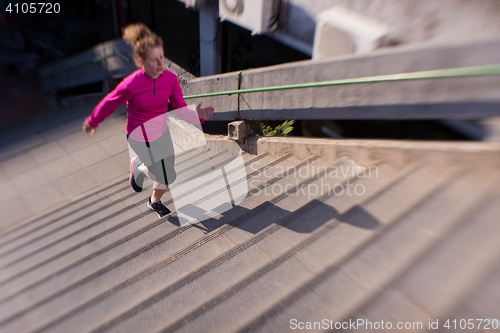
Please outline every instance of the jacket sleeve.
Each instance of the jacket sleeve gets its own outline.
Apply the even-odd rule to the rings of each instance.
[[[170,97],[170,103],[173,110],[176,115],[183,120],[191,124],[197,125],[202,123],[205,121],[198,117],[196,110],[191,110],[187,105],[183,97],[182,90],[178,81],[177,77],[175,76],[173,83],[175,86],[172,93]]]
[[[92,113],[87,119],[89,126],[96,127],[109,116],[121,105],[125,102],[130,99],[131,95],[127,85],[123,80],[115,89],[103,98],[95,108]]]

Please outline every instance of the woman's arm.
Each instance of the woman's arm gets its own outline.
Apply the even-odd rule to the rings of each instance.
[[[95,108],[90,116],[86,118],[83,124],[82,129],[86,132],[90,132],[94,134],[96,129],[100,123],[113,113],[116,109],[130,98],[130,92],[126,83],[123,80],[115,89],[103,98],[100,102]]]
[[[196,108],[198,115],[198,117],[203,121],[207,119],[214,114],[214,107],[210,106],[205,108],[201,108],[202,104],[200,101],[200,103]]]
[[[186,103],[183,97],[182,90],[176,76],[175,78],[175,86],[172,95],[170,96],[170,100],[171,106],[175,114],[180,118],[192,124],[200,124],[202,123],[213,114],[214,110],[212,106],[205,108],[201,108],[201,102],[196,109],[196,113],[192,110],[186,106]]]

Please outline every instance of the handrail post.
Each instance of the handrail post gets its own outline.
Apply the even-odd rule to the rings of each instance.
[[[241,119],[240,116],[240,93],[238,93],[237,96],[237,118],[238,120]],[[237,90],[239,91],[241,87],[241,78],[242,72],[241,70],[238,74],[237,83]]]

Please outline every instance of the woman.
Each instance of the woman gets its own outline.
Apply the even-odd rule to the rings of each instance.
[[[130,184],[136,192],[141,192],[145,176],[153,180],[153,192],[148,201],[147,205],[161,217],[171,213],[169,209],[163,205],[160,199],[176,176],[174,167],[175,157],[169,131],[167,127],[166,116],[169,101],[174,112],[182,119],[194,124],[200,124],[214,113],[214,107],[201,108],[201,102],[195,111],[188,108],[183,98],[182,91],[176,75],[164,69],[164,61],[163,42],[161,38],[151,31],[143,24],[128,25],[124,30],[124,39],[134,47],[137,63],[141,68],[128,76],[96,106],[92,113],[83,123],[83,131],[94,134],[99,124],[122,104],[127,102],[127,122],[126,126],[127,138],[131,147],[138,157],[131,160]]]

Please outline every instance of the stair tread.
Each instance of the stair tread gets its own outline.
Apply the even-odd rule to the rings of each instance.
[[[248,326],[257,331],[288,331],[290,318],[305,320],[356,318],[364,316],[375,320],[379,311],[370,304],[378,304],[392,311],[388,300],[399,300],[417,318],[422,315],[421,310],[446,314],[466,311],[449,303],[438,305],[421,299],[432,290],[432,279],[400,279],[388,285],[401,269],[413,264],[412,260],[475,203],[480,201],[489,183],[489,174],[433,165],[411,165],[400,172],[386,164],[379,164],[372,170],[346,158],[341,159],[334,165],[317,157],[302,161],[290,155],[278,158],[265,154],[257,156],[244,153],[239,156],[218,146],[213,152],[186,151],[179,160],[180,182],[237,158],[245,162],[249,195],[235,208],[196,225],[180,228],[172,223],[158,219],[145,205],[149,190],[132,195],[126,178],[85,194],[76,202],[0,236],[0,266],[10,265],[0,274],[0,328],[15,331],[48,329],[52,332],[83,331],[95,329],[111,331],[153,331],[166,328],[182,331],[234,331]],[[483,224],[488,225],[468,248],[480,245],[481,237],[490,237],[487,250],[477,250],[467,258],[468,265],[477,266],[479,273],[470,275],[441,293],[449,298],[454,292],[463,295],[475,288],[471,283],[491,271],[489,264],[498,258],[499,246],[492,242],[494,229],[491,211],[482,218]],[[433,254],[436,260],[410,268],[436,274],[456,274],[459,263],[443,264],[444,255]],[[336,188],[340,183],[345,187],[342,194],[323,195],[326,188]],[[347,194],[346,186],[362,185],[363,195]],[[305,287],[304,301],[286,303]],[[457,248],[460,239],[446,240],[444,247]],[[337,273],[325,272],[337,262],[343,263]],[[169,191],[162,201],[173,208],[172,199]],[[284,310],[272,310],[283,300],[287,305]],[[369,170],[377,174],[372,177],[359,176]],[[259,321],[276,311],[264,325]],[[209,194],[220,185],[206,186]],[[421,294],[412,289],[418,283]],[[203,192],[199,184],[192,189]],[[360,252],[351,252],[361,245]],[[314,288],[307,286],[317,280]],[[221,322],[227,316],[234,319]],[[409,237],[420,232],[420,237]]]
[[[328,278],[320,283],[300,300],[290,305],[271,319],[257,331],[273,330],[283,324],[284,318],[295,318],[299,321],[320,321],[324,318],[341,322],[351,319],[367,318],[373,321],[389,320],[394,312],[404,313],[410,309],[404,306],[409,302],[402,302],[404,311],[397,309],[399,303],[383,302],[386,306],[383,312],[379,311],[380,303],[372,303],[378,305],[372,306],[371,296],[380,290],[405,267],[412,264],[413,260],[434,243],[439,242],[440,237],[446,237],[466,212],[474,208],[490,187],[481,189],[474,198],[461,198],[462,207],[454,211],[438,208],[444,204],[454,202],[458,193],[466,188],[474,188],[478,180],[484,181],[485,177],[470,177],[448,185],[426,200],[409,214],[404,216],[395,227],[388,230],[368,246],[345,262]],[[377,313],[386,315],[366,317],[356,312],[349,314],[365,301]],[[342,233],[335,238],[327,238],[333,243],[338,243],[343,238],[348,238],[349,234]],[[302,262],[309,262],[312,257],[303,254],[295,257]],[[336,246],[323,246],[323,251],[330,253],[336,253]],[[395,297],[400,298],[400,294],[390,291],[391,300]],[[327,266],[323,266],[316,271],[320,274]],[[329,294],[327,299],[322,294]],[[421,307],[416,307],[417,314]]]
[[[279,287],[283,286],[284,289],[278,288],[276,292],[266,288],[266,285],[272,286],[274,281],[278,281],[273,274],[279,274],[272,272],[257,279],[245,288],[238,292],[237,297],[232,297],[205,313],[200,314],[200,318],[189,318],[189,324],[179,330],[192,330],[196,331],[199,327],[197,323],[204,326],[207,331],[216,331],[217,329],[225,331],[232,331],[254,315],[255,309],[261,310],[266,307],[265,297],[270,300],[270,304],[292,291],[299,285],[308,280],[305,275],[303,280],[297,280],[291,281],[297,277],[291,277],[286,271],[284,267],[285,272],[281,273]],[[241,312],[241,308],[237,304],[246,303],[245,310],[248,309],[248,317],[246,311],[238,316],[238,320],[234,320],[227,323],[214,323],[211,318],[218,318],[219,314],[226,313],[230,314],[233,308],[238,308]],[[346,249],[341,249],[344,247],[339,244],[335,250],[330,249],[327,252],[321,251],[323,253],[330,253],[330,256],[324,256],[323,260],[331,261],[337,258],[341,258]],[[305,264],[303,258],[296,257],[290,258],[290,261],[300,263],[301,266],[311,272],[311,277],[316,272],[310,268]],[[335,244],[340,242],[340,240],[346,238],[346,234],[338,237],[339,241],[326,237],[319,238],[325,242],[323,243]],[[361,230],[355,227],[352,227],[357,234],[366,235],[370,230]],[[355,221],[359,219],[357,215],[366,216],[362,210],[355,214],[349,217]],[[375,206],[382,206],[383,201],[374,200],[369,203]],[[404,183],[396,185],[401,190],[407,188]],[[354,241],[350,239],[343,243],[346,245]],[[412,177],[415,181],[421,178],[416,175]],[[316,243],[312,243],[307,249],[315,247]],[[393,192],[392,197],[397,197],[399,193]],[[274,297],[267,296],[274,292]],[[290,286],[286,283],[290,280]],[[421,191],[426,192],[422,187]],[[223,273],[219,276],[226,276]]]
[[[169,267],[172,269],[173,269],[173,267]],[[98,313],[100,313],[99,311]],[[174,263],[174,265],[175,265],[175,264]],[[128,292],[127,293],[128,295]],[[72,323],[72,325],[73,325],[73,324]]]
[[[120,246],[123,248],[123,250],[117,249],[116,250],[117,253],[121,255],[122,251],[129,252],[133,251],[134,247],[131,246],[131,244],[127,245]],[[123,237],[124,233],[128,229],[123,229],[125,230],[121,230],[114,235],[114,239],[115,238],[121,239]],[[30,274],[33,278],[38,279],[40,278],[36,271]],[[87,248],[91,251],[95,250],[91,243],[89,245],[85,247]],[[64,258],[56,262],[60,265],[64,262]],[[73,261],[77,259],[82,257],[82,254],[79,255],[75,257],[77,258],[73,257]],[[143,239],[145,239],[145,242],[148,242],[148,236],[143,236]],[[52,263],[53,268],[58,266],[56,263]],[[30,278],[25,276],[23,279],[26,281]],[[154,218],[149,217],[148,220],[150,220],[154,221]],[[84,252],[86,248],[82,248],[80,252]],[[43,275],[51,274],[50,271],[46,273]],[[7,285],[4,289],[10,290]],[[72,261],[68,259],[67,259],[65,260],[70,262]],[[156,232],[154,231],[151,233],[153,234]],[[37,272],[40,273],[40,270]],[[19,282],[21,281],[17,281],[15,282]],[[138,227],[134,228],[137,229]],[[110,243],[109,240],[108,243]],[[132,231],[134,230],[133,228]],[[11,293],[10,291],[9,294]]]

